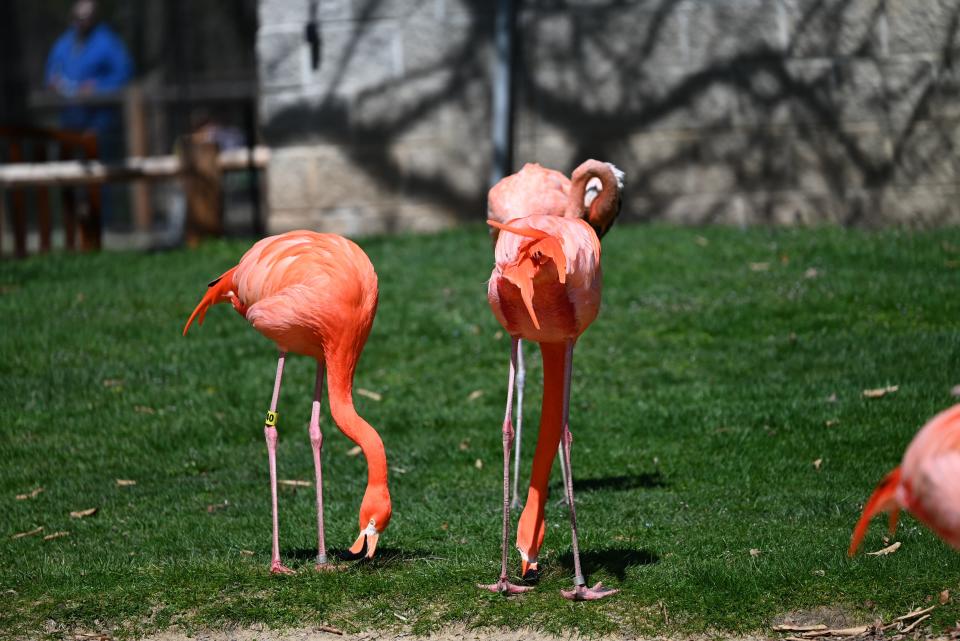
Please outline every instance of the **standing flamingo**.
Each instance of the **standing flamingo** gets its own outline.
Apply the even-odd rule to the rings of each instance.
[[[355,412],[352,399],[354,371],[373,323],[378,297],[376,272],[365,253],[352,241],[337,235],[301,230],[261,239],[243,255],[239,263],[209,284],[208,290],[184,326],[184,336],[196,317],[201,325],[209,306],[228,301],[262,334],[276,344],[280,352],[271,404],[266,417],[264,432],[267,444],[271,492],[273,528],[271,570],[275,573],[293,573],[281,563],[279,551],[276,459],[278,400],[286,353],[291,351],[316,359],[318,365],[309,431],[315,466],[317,503],[318,541],[317,569],[327,568],[323,515],[321,455],[322,435],[318,424],[325,367],[332,416],[339,429],[362,449],[368,465],[367,484],[359,514],[360,533],[347,558],[373,557],[380,535],[389,523],[392,511],[387,482],[387,465],[383,444],[377,432]]]
[[[546,528],[544,513],[550,471],[558,445],[562,442],[562,456],[568,471],[564,484],[570,515],[575,576],[573,589],[561,591],[565,598],[579,600],[598,599],[617,592],[598,583],[592,588],[588,588],[581,570],[570,459],[569,401],[574,343],[596,317],[600,304],[601,276],[599,239],[589,224],[582,220],[540,215],[532,215],[510,221],[509,225],[488,221],[490,225],[508,233],[501,234],[496,246],[496,262],[488,287],[488,301],[495,316],[513,338],[505,415],[502,427],[504,472],[503,495],[502,565],[499,582],[478,587],[511,595],[533,589],[509,583],[507,572],[510,503],[509,474],[510,445],[514,437],[511,415],[517,355],[521,338],[539,342],[543,359],[544,385],[540,427],[527,501],[518,525],[517,544],[522,558],[521,573],[526,580],[537,579],[537,558]]]
[[[882,512],[889,512],[889,528],[892,535],[895,531],[900,509],[906,509],[952,547],[960,551],[960,405],[956,405],[933,417],[916,435],[906,450],[902,463],[888,474],[879,484],[868,501],[854,531],[848,554],[853,557],[865,535],[872,517]]]
[[[504,224],[509,220],[530,215],[545,215],[582,219],[588,222],[600,239],[610,229],[620,211],[624,174],[612,164],[590,159],[579,165],[570,178],[558,171],[546,168],[536,163],[528,163],[518,172],[502,179],[488,191],[488,219]],[[517,363],[516,382],[517,408],[512,507],[519,507],[519,472],[525,378],[522,342],[517,346]],[[492,238],[495,246],[500,229],[491,226]],[[560,455],[562,476],[566,479],[567,471],[561,452]]]

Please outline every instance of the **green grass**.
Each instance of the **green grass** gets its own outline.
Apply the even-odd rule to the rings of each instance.
[[[530,595],[508,599],[476,590],[474,582],[495,580],[499,559],[500,435],[509,346],[487,306],[484,286],[493,260],[485,231],[478,226],[433,236],[374,238],[361,242],[380,274],[381,306],[355,382],[383,399],[356,398],[359,410],[380,432],[388,450],[395,513],[376,560],[328,575],[311,572],[315,541],[313,490],[281,488],[281,546],[284,559],[302,572],[289,578],[269,575],[270,517],[262,418],[269,401],[277,354],[228,305],[213,309],[202,329],[181,339],[180,328],[210,279],[237,261],[247,242],[215,242],[192,252],[50,256],[0,264],[0,457],[0,637],[116,626],[128,634],[179,623],[188,629],[260,622],[272,627],[325,623],[353,631],[409,624],[420,633],[446,625],[536,627],[551,631],[670,633],[759,630],[785,612],[831,605],[865,621],[900,615],[947,589],[960,594],[960,557],[908,516],[897,536],[904,546],[890,557],[844,556],[853,524],[866,497],[926,419],[953,402],[949,389],[960,380],[960,231],[883,232],[617,226],[604,243],[604,308],[577,347],[572,396],[573,461],[586,572],[623,592],[603,602],[571,605],[558,595],[571,581],[567,511],[550,505],[541,585]],[[324,416],[328,540],[335,549],[353,542],[365,474],[362,458]],[[280,479],[312,479],[312,460],[306,431],[315,365],[302,357],[290,358],[281,399]],[[536,426],[540,395],[538,357],[530,356],[527,425]],[[960,611],[954,603],[934,611],[933,628],[952,626]],[[900,391],[879,400],[863,399],[862,390],[892,384]],[[45,533],[70,531],[56,540],[10,535],[42,525]],[[877,522],[864,547],[880,549],[885,528]],[[533,448],[533,428],[524,442],[524,477]],[[96,506],[98,515],[77,521],[69,512]],[[46,490],[30,501],[13,498],[39,485]],[[117,478],[137,480],[134,487],[117,487]]]

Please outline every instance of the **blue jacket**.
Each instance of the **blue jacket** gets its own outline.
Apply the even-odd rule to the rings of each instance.
[[[132,63],[125,46],[118,36],[103,23],[93,28],[84,41],[78,40],[75,28],[70,28],[56,41],[48,57],[46,67],[46,81],[48,85],[59,79],[58,90],[66,96],[73,96],[85,83],[92,82],[94,94],[119,90],[128,82],[132,74]],[[65,128],[81,130],[93,129],[101,133],[114,126],[117,110],[100,107],[73,106],[65,109],[62,114],[62,123]]]

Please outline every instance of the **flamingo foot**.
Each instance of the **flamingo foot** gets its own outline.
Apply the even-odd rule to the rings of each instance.
[[[271,562],[270,572],[274,574],[295,574],[296,572],[282,564],[279,560]]]
[[[562,596],[567,599],[576,601],[597,600],[618,593],[619,589],[604,588],[601,582],[597,582],[591,589],[583,585],[576,585],[572,590],[561,590]]]
[[[532,586],[519,586],[511,583],[505,578],[501,578],[497,583],[491,584],[477,584],[478,588],[507,596],[514,594],[518,594],[530,591],[534,589]]]

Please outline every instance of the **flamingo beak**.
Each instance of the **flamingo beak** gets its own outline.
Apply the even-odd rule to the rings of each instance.
[[[525,581],[533,583],[537,582],[539,578],[538,566],[538,562],[530,562],[521,558],[521,576]]]
[[[352,546],[341,556],[346,560],[359,560],[363,558],[372,559],[375,553],[379,539],[379,533],[373,527],[369,527],[362,531]]]

